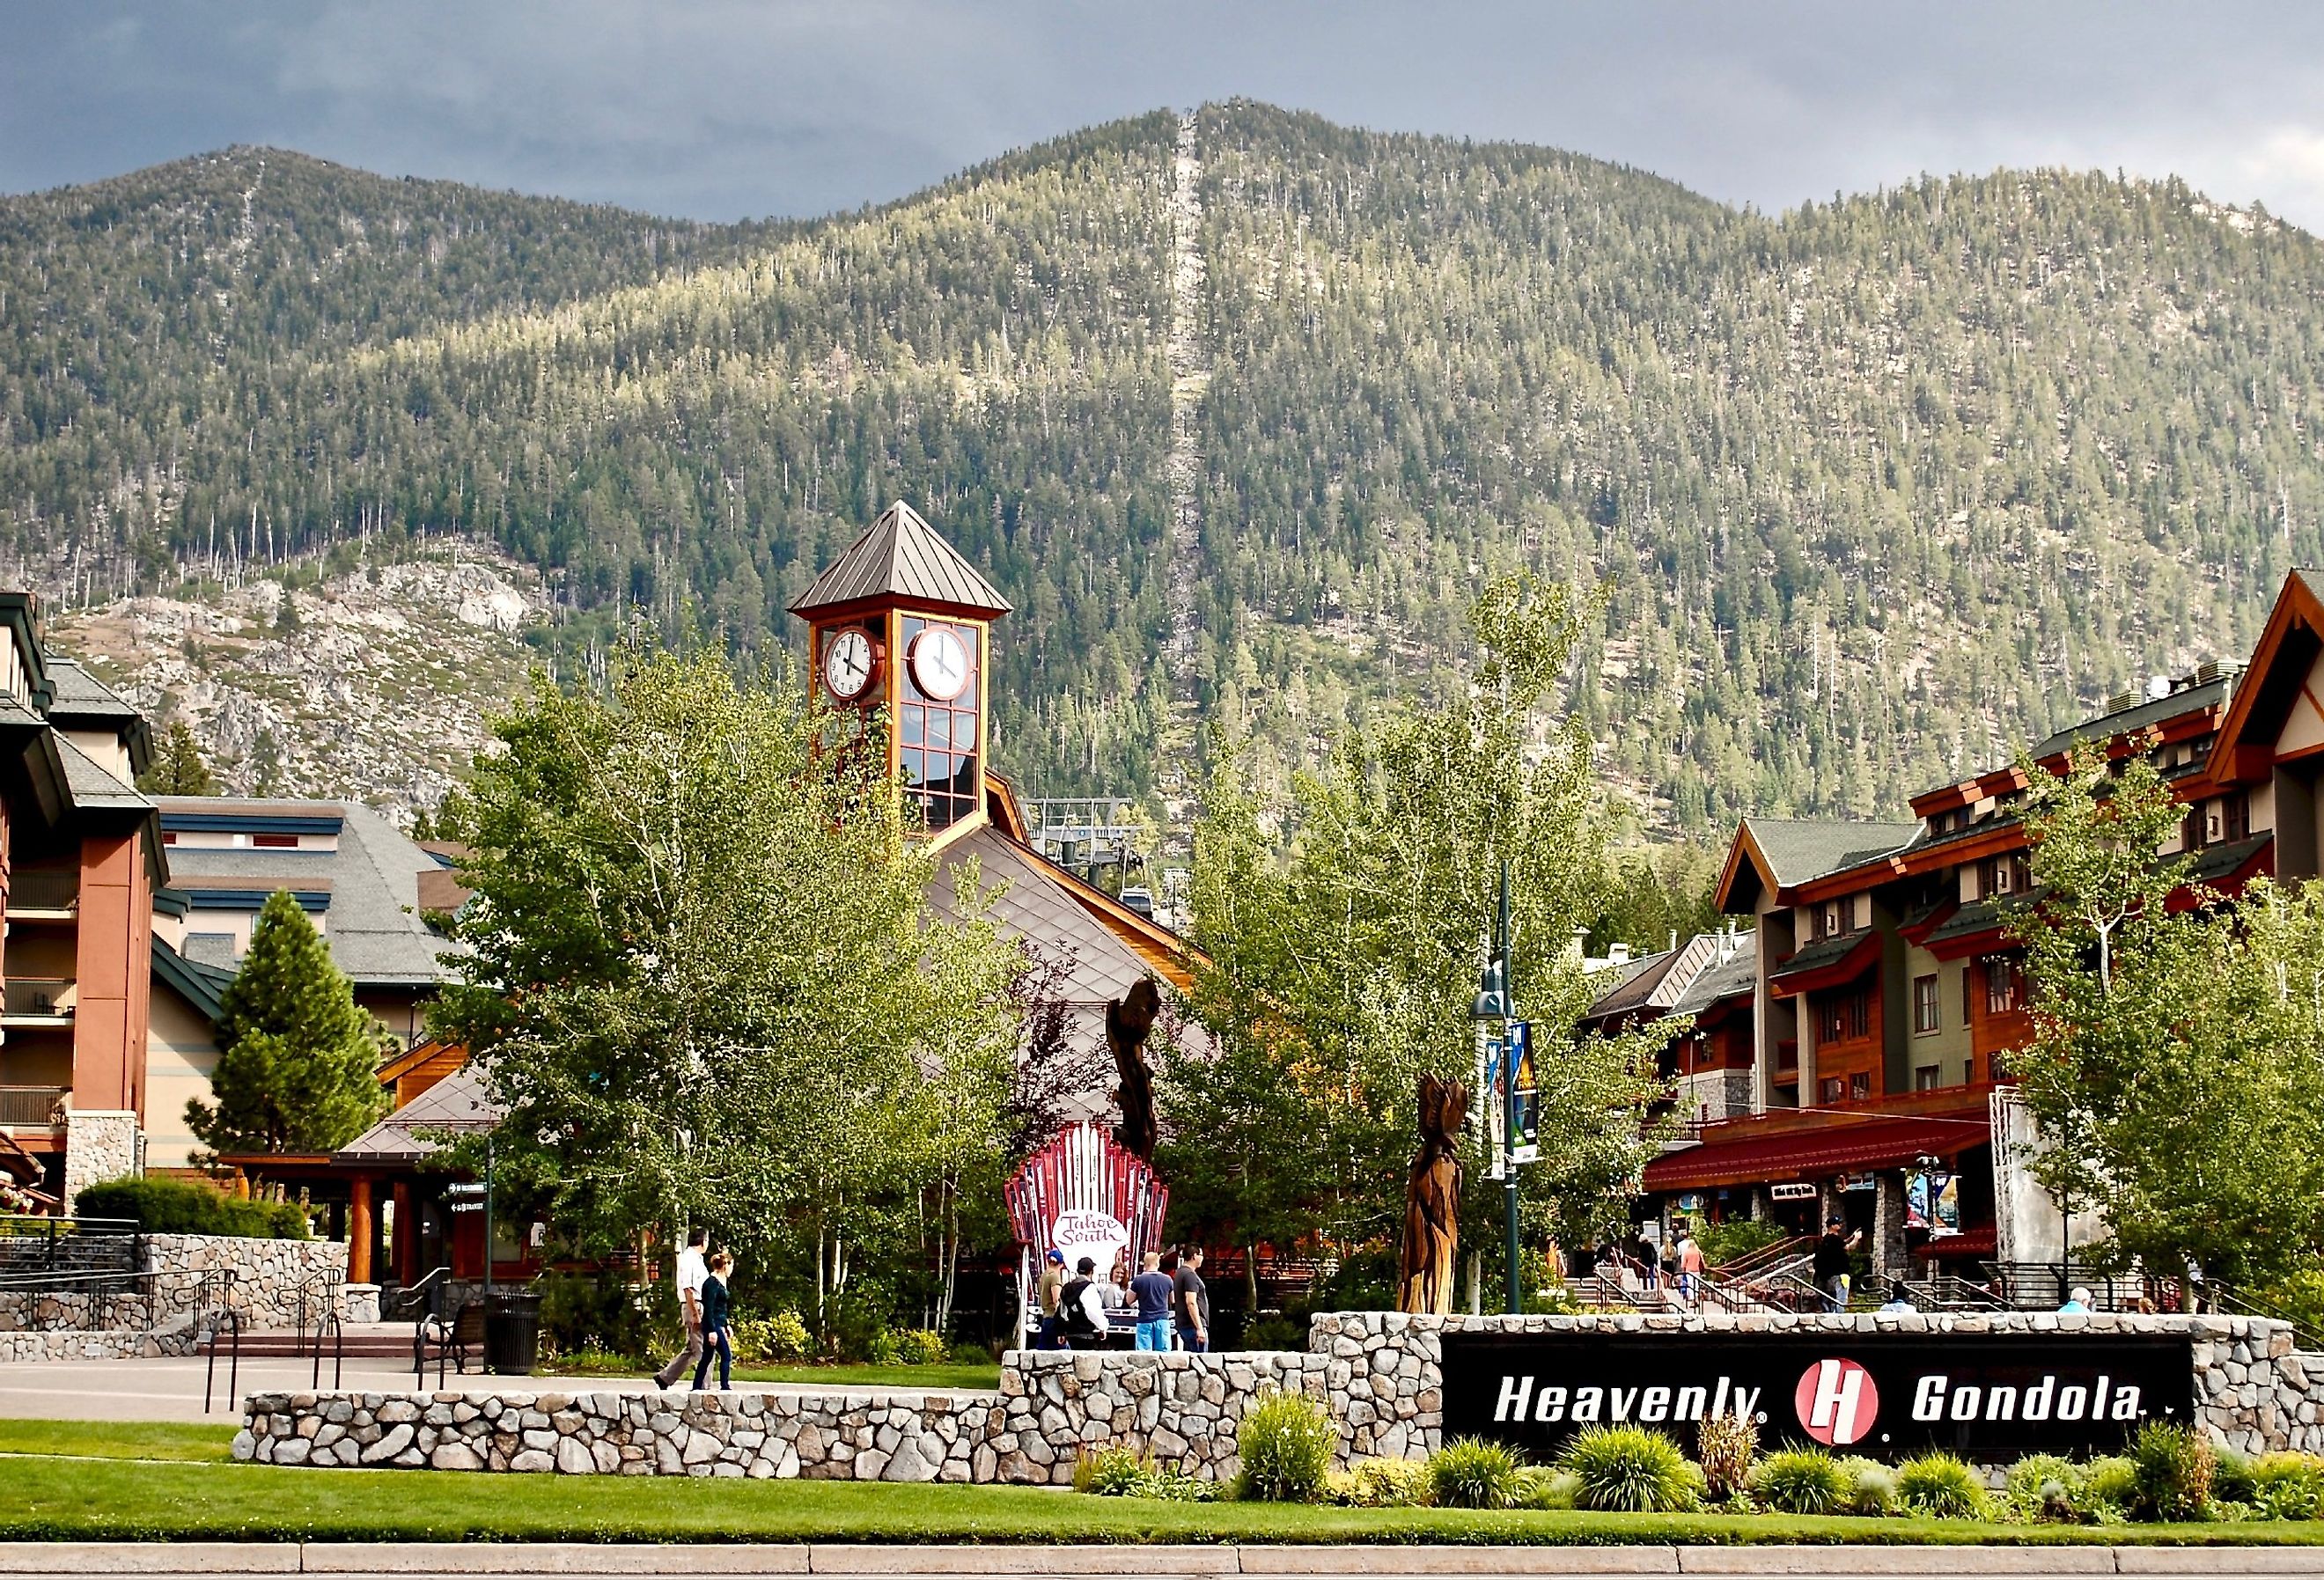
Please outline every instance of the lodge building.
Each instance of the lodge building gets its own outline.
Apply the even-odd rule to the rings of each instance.
[[[1804,1234],[1832,1215],[1867,1232],[1877,1270],[1889,1276],[2058,1257],[2069,1229],[2016,1163],[2029,1129],[2008,1092],[2006,1056],[2030,1035],[2021,952],[2006,930],[2012,910],[2029,901],[2028,849],[2018,806],[2029,781],[2010,763],[1916,796],[1910,823],[1745,818],[1734,836],[1715,893],[1720,910],[1750,923],[1741,960],[1723,974],[1704,956],[1705,940],[1637,963],[1591,1010],[1603,1025],[1692,1010],[1695,1028],[1665,1054],[1687,1133],[1644,1171],[1648,1215],[1757,1215]],[[2153,762],[2187,811],[2160,855],[2189,855],[2190,878],[2230,897],[2260,873],[2291,881],[2318,876],[2324,741],[2324,576],[2297,571],[2288,578],[2247,665],[2212,664],[2112,701],[2101,715],[2043,740],[2030,751],[2034,772],[2061,774],[2078,744]],[[1930,1180],[1950,1182],[1941,1220],[1924,1194]]]

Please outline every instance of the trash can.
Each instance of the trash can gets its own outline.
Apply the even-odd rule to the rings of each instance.
[[[529,1290],[494,1290],[485,1312],[484,1356],[487,1370],[500,1375],[531,1375],[538,1364],[540,1296]]]

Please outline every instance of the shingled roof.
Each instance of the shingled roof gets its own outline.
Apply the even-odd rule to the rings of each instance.
[[[1008,614],[1012,606],[909,505],[899,501],[890,506],[856,543],[819,576],[802,596],[789,605],[790,612],[803,616],[818,610],[888,598],[991,616]]]

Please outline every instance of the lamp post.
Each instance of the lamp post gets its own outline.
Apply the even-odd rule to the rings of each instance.
[[[1518,1188],[1515,1158],[1517,1118],[1516,1019],[1509,987],[1509,863],[1505,857],[1500,865],[1498,910],[1492,948],[1470,1013],[1472,1023],[1499,1025],[1503,1107],[1501,1157],[1505,1206],[1506,1252],[1506,1310],[1513,1316],[1520,1310]]]

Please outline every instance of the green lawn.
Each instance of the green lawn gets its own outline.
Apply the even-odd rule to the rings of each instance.
[[[228,1462],[235,1426],[141,1422],[116,1423],[0,1419],[0,1454],[179,1461]]]
[[[1111,1499],[1037,1489],[659,1478],[576,1478],[422,1472],[366,1474],[214,1463],[133,1464],[108,1461],[124,1438],[114,1428],[52,1433],[78,1454],[9,1459],[0,1473],[0,1538],[338,1539],[842,1540],[880,1542],[1408,1542],[1594,1544],[1633,1542],[2324,1542],[2324,1524],[2294,1523],[2080,1528],[1996,1527],[1948,1521],[1344,1509],[1256,1504],[1194,1504]],[[144,1448],[216,1449],[217,1428],[134,1428]]]
[[[929,1365],[816,1364],[734,1366],[731,1374],[734,1381],[789,1383],[827,1386],[834,1389],[889,1388],[937,1391],[990,1391],[999,1388],[999,1363],[944,1363]],[[640,1379],[651,1373],[650,1365],[623,1366],[584,1361],[552,1367],[558,1377],[614,1376]]]

